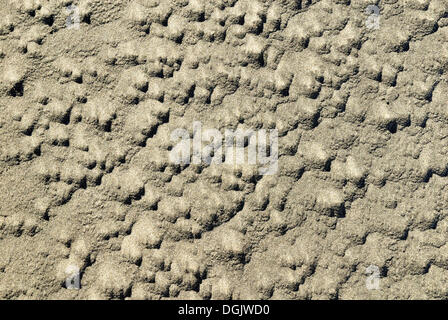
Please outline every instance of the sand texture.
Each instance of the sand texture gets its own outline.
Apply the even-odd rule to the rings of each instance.
[[[0,299],[448,299],[448,0],[227,0],[0,0]],[[278,170],[273,174],[260,174],[260,164],[174,163],[169,156],[176,144],[170,136],[179,127],[194,137],[193,122],[200,122],[203,130],[278,130]],[[368,5],[376,5],[380,10],[377,29],[368,26]],[[69,288],[66,279],[73,270],[79,270],[80,287]]]

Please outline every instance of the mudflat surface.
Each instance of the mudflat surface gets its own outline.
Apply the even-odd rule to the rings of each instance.
[[[444,0],[264,0],[82,0],[76,1],[30,0],[18,1],[0,0],[0,299],[440,299],[448,297],[448,180],[447,176],[448,154],[448,2]],[[193,121],[222,132],[228,129],[278,129],[278,172],[260,176],[256,165],[177,165],[170,161],[171,133],[180,127],[192,132]],[[379,29],[366,26],[368,5],[379,6]],[[76,268],[80,270],[80,289],[67,289],[67,273]],[[67,21],[69,5],[76,6],[80,28],[71,28]]]

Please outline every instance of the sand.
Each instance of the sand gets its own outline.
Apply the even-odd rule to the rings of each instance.
[[[448,299],[448,178],[448,82],[448,1],[438,0],[81,0],[0,0],[0,293],[2,299]],[[194,139],[193,122],[201,122],[202,130],[224,135],[225,130],[248,130],[278,133],[278,148],[269,147],[266,155],[277,156],[276,169],[268,175],[260,171],[261,163],[177,163],[169,157],[177,145],[170,137],[177,128]],[[366,10],[370,4],[378,7],[379,12]]]

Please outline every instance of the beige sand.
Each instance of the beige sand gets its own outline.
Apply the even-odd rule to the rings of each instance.
[[[448,156],[448,1],[442,0],[167,0],[0,0],[0,299],[448,299],[448,181],[447,176]],[[200,121],[205,129],[278,129],[278,173],[260,176],[256,165],[177,165],[168,158],[174,144],[169,135],[178,127],[192,131],[193,121]],[[369,26],[368,5],[377,5],[380,10],[378,30]],[[79,268],[80,288],[71,289],[66,277]]]

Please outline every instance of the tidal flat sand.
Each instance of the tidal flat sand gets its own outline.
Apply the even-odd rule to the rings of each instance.
[[[0,0],[0,299],[448,299],[448,82],[448,1],[442,0],[209,0]],[[224,139],[226,132],[272,133],[265,145],[259,137],[254,148],[247,136],[242,138],[238,147],[249,154],[239,163],[230,163]],[[250,156],[250,150],[265,150],[268,162]],[[187,153],[181,158],[171,157],[176,150]]]

